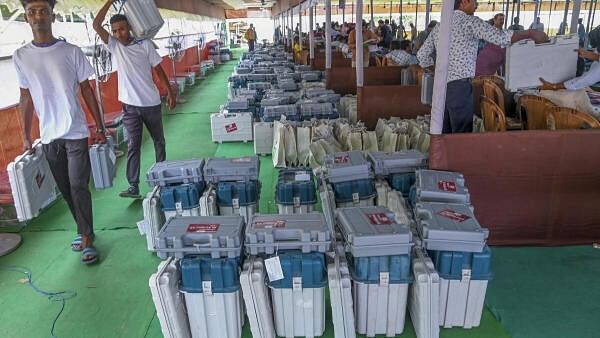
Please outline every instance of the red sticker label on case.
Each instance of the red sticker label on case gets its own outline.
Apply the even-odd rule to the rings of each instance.
[[[213,233],[217,232],[220,226],[219,224],[190,224],[187,229],[188,234],[189,233]]]
[[[464,214],[458,213],[456,211],[449,209],[444,209],[438,213],[439,215],[453,220],[457,222],[463,222],[471,218],[470,216]]]
[[[230,133],[234,132],[238,130],[238,128],[236,124],[237,123],[231,123],[233,124],[226,125],[225,128],[227,133]]]
[[[438,188],[443,191],[452,192],[456,192],[457,190],[455,182],[449,181],[439,181],[438,184]]]
[[[347,155],[342,155],[338,156],[335,156],[334,159],[334,163],[336,164],[340,164],[347,163],[349,160],[349,156]]]
[[[280,228],[284,228],[286,224],[286,220],[272,220],[268,221],[258,221],[254,222],[254,228],[259,229],[265,229]]]
[[[392,222],[388,216],[384,213],[370,213],[372,214],[367,214],[367,216],[371,224],[376,225],[387,225],[392,224]]]

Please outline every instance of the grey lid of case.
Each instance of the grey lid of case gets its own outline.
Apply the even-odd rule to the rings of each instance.
[[[322,213],[309,213],[307,214],[273,215],[254,215],[246,230],[244,243],[246,250],[249,254],[254,255],[261,253],[272,254],[279,250],[300,250],[305,253],[312,252],[326,252],[330,250],[331,244],[331,234]]]
[[[412,245],[412,235],[408,224],[400,224],[396,222],[393,212],[383,207],[365,207],[341,208],[336,211],[337,224],[344,238],[348,250],[356,257],[382,256],[389,255],[399,255],[408,254]]]
[[[416,150],[404,150],[406,151],[392,152],[368,152],[368,159],[372,164],[375,175],[386,175],[398,173],[415,172],[415,170],[426,167],[428,157],[427,155]]]
[[[316,103],[304,102],[300,104],[300,111],[301,115],[305,116],[322,115],[327,115],[334,114],[335,112],[333,104],[329,103]]]
[[[489,234],[488,229],[482,228],[473,213],[472,207],[464,204],[451,203],[421,202],[416,204],[415,210],[415,214],[417,221],[418,229],[424,240],[426,249],[432,250],[457,251],[482,252]]]
[[[148,171],[146,177],[146,181],[151,186],[164,186],[168,184],[203,182],[203,171],[204,159],[193,159],[191,160],[167,161],[155,163]]]
[[[227,158],[215,157],[207,159],[204,168],[204,177],[207,182],[217,183],[223,181],[243,181],[258,180],[259,176],[259,161],[257,156],[249,156],[248,157],[234,158]]]
[[[265,106],[263,112],[263,116],[272,117],[277,117],[281,115],[291,116],[299,114],[298,113],[297,108],[295,104],[291,104],[287,105],[281,105],[269,106]]]
[[[373,178],[373,174],[371,171],[371,166],[369,162],[364,159],[362,152],[358,151],[352,151],[348,152],[341,152],[329,155],[327,155],[325,159],[326,173],[326,177],[330,183],[338,183],[356,180]]]
[[[187,254],[210,254],[213,258],[226,257],[239,257],[242,251],[242,239],[244,227],[244,220],[242,216],[176,216],[169,219],[161,230],[157,235],[157,245],[156,250],[160,258],[172,257],[181,258]]]
[[[470,195],[466,186],[464,176],[460,173],[446,171],[426,170],[416,170],[416,200],[424,202],[437,202],[460,203],[470,204]]]

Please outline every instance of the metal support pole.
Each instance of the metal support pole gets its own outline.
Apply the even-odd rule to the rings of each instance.
[[[444,111],[445,109],[445,101],[446,97],[450,42],[451,30],[451,21],[454,10],[454,0],[444,0],[442,7],[440,28],[438,44],[436,50],[436,61],[433,93],[431,115],[430,134],[434,135],[438,135],[442,133]]]
[[[355,23],[356,45],[355,65],[356,73],[356,81],[357,87],[363,87],[363,79],[364,67],[363,56],[364,52],[363,47],[363,36],[362,32],[363,18],[362,20],[363,12],[363,5],[362,0],[356,0],[356,19]]]
[[[375,24],[374,19],[374,15],[373,0],[370,0],[370,20],[371,28],[373,31]]]
[[[548,16],[548,27],[547,25],[546,30],[547,34],[549,34],[551,19],[553,3],[553,0],[550,0],[550,8]]]
[[[429,23],[430,19],[430,4],[431,4],[430,0],[426,0],[426,5],[425,22],[425,26],[426,28]]]
[[[325,39],[326,46],[325,51],[326,55],[325,66],[326,69],[331,69],[332,62],[331,37],[331,0],[325,0],[326,21],[325,34],[326,34]]]
[[[311,5],[309,8],[309,57],[311,61],[311,65],[314,58],[314,10],[314,6]]]
[[[302,54],[302,48],[303,44],[302,40],[302,11],[300,7],[299,8],[298,18],[299,20],[299,38],[300,54]]]
[[[517,0],[517,14],[516,16],[520,18],[521,1],[522,0]],[[566,0],[568,1],[570,0]]]
[[[418,14],[419,0],[416,0],[415,15],[415,22],[414,24],[416,29],[417,27],[417,33],[418,31],[418,24],[417,26],[418,20]]]
[[[511,26],[514,22],[515,12],[515,4],[514,0],[512,2],[511,17],[510,16]],[[508,22],[508,17],[507,20]]]
[[[596,11],[597,4],[597,0],[594,3],[593,12],[591,22],[591,30],[595,29],[594,28],[595,15]]]
[[[353,1],[351,6],[352,10],[351,21],[353,22],[355,21],[354,8],[354,1]]]
[[[577,34],[577,25],[580,12],[581,4],[581,0],[574,0],[571,21],[570,30],[570,34]]]
[[[510,0],[506,0],[506,7],[504,13],[505,11],[505,16],[504,29],[507,29],[509,20],[509,16]]]
[[[294,40],[295,28],[293,19],[294,17],[293,13],[293,9],[294,8],[290,9],[290,24],[291,30],[290,47],[293,52]]]
[[[393,5],[391,0],[390,3],[390,11],[389,18],[391,24],[392,18],[392,11]]]
[[[402,39],[404,39],[405,29],[403,21],[403,0],[400,0],[399,9],[399,13],[400,17],[399,22],[400,20],[400,26],[402,30]]]
[[[565,5],[563,17],[563,21],[560,24],[565,23],[567,22],[568,14],[569,10],[570,0],[566,0]],[[566,34],[566,30],[564,33]]]

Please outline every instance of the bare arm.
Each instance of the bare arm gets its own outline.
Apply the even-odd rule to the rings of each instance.
[[[531,39],[533,40],[537,43],[541,43],[546,42],[549,40],[547,35],[543,32],[535,30],[529,30],[527,31],[515,31],[512,36],[511,41],[511,43],[515,43],[515,42],[527,39]]]
[[[93,28],[100,37],[102,41],[106,44],[108,44],[109,37],[109,33],[102,25],[107,14],[109,9],[113,2],[113,0],[107,0],[107,1],[97,14],[93,21]]]
[[[93,138],[96,143],[105,143],[104,128],[104,122],[101,117],[97,100],[93,90],[88,79],[80,83],[80,90],[83,98],[85,102],[92,114],[97,126],[97,131],[103,131],[101,132],[96,132]]]
[[[33,103],[29,89],[20,88],[20,93],[19,108],[23,124],[22,134],[23,138],[24,150],[28,151],[32,149],[31,133],[31,129],[33,112],[34,108]]]
[[[162,83],[165,85],[168,91],[167,99],[167,103],[169,108],[172,109],[176,106],[176,96],[172,88],[165,72],[160,64],[159,64],[153,69],[156,71],[157,75]]]

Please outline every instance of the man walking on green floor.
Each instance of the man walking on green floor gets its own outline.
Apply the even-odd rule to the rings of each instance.
[[[72,250],[82,252],[81,260],[85,265],[98,261],[98,254],[93,244],[94,237],[91,195],[89,189],[89,182],[91,169],[88,148],[89,132],[85,115],[79,100],[80,93],[91,112],[98,127],[92,138],[98,143],[106,142],[101,118],[97,101],[88,79],[94,75],[91,65],[80,48],[53,36],[52,27],[55,17],[53,10],[57,0],[21,0],[25,10],[25,19],[32,29],[33,41],[16,50],[13,57],[20,89],[19,109],[22,115],[23,127],[22,133],[25,151],[32,151],[31,130],[34,109],[39,120],[39,126],[43,151],[59,190],[64,198],[77,225],[78,234],[71,244]]]
[[[160,94],[152,78],[153,69],[168,90],[167,103],[171,110],[176,106],[176,96],[163,69],[160,64],[162,60],[154,48],[152,42],[146,39],[140,40],[133,38],[127,16],[120,14],[113,15],[110,20],[112,35],[101,25],[114,0],[108,0],[100,10],[93,22],[93,28],[107,46],[112,55],[118,70],[118,97],[123,106],[124,117],[123,122],[129,136],[127,163],[127,179],[130,187],[118,194],[122,197],[140,198],[139,190],[140,156],[143,128],[144,124],[149,132],[154,144],[156,162],[163,162],[166,158],[166,150],[162,119]]]

